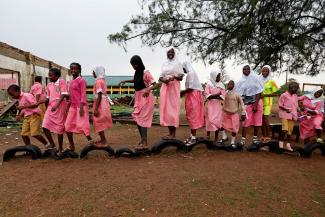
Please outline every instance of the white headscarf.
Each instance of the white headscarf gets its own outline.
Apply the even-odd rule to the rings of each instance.
[[[105,79],[105,68],[102,66],[99,66],[95,67],[93,71],[94,71],[96,76],[96,80],[99,79]]]
[[[259,76],[252,70],[251,70],[249,75],[247,76],[243,74],[242,75],[241,79],[239,81],[235,86],[236,88],[236,92],[237,92],[242,96],[253,96],[257,94],[262,93],[264,89],[264,85],[259,78]],[[242,67],[248,66],[247,64]]]
[[[272,71],[271,67],[268,65],[264,65],[262,68],[263,71],[263,68],[267,68],[269,71],[269,73],[267,77],[264,77],[262,73],[259,75],[259,77],[260,81],[264,84],[273,78]]]
[[[197,90],[202,91],[203,91],[203,88],[201,84],[197,74],[195,70],[193,69],[192,65],[188,62],[184,62],[183,64],[183,68],[185,69],[187,73],[185,83],[185,87],[188,88]]]
[[[220,81],[218,82],[216,82],[216,79],[219,74],[220,74],[220,75],[221,77],[221,74],[220,72],[215,71],[211,71],[210,74],[210,80],[208,81],[210,85],[214,87],[218,87],[222,89],[225,89],[225,85],[221,82],[222,79],[220,76]]]
[[[308,98],[311,99],[311,100],[313,104],[317,102],[323,101],[323,97],[321,96],[317,98],[315,97],[315,93],[319,91],[320,90],[324,91],[322,87],[317,87],[313,89],[312,93],[307,95]]]
[[[160,77],[172,76],[183,75],[183,68],[182,64],[178,61],[175,54],[174,58],[171,61],[168,57],[167,60],[162,66]],[[169,48],[168,52],[170,50]]]

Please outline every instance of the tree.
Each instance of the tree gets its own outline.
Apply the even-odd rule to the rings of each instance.
[[[218,61],[222,62],[226,59],[234,58],[238,61],[247,61],[253,64],[255,68],[264,64],[269,64],[280,72],[288,71],[295,73],[314,75],[324,71],[325,59],[325,0],[319,0],[203,0],[142,0],[143,13],[132,17],[130,21],[122,28],[121,32],[111,34],[107,37],[111,43],[116,43],[126,49],[126,41],[139,37],[144,45],[154,47],[158,45],[165,47],[173,46],[186,48],[187,54],[191,56],[193,60],[202,60],[211,64]]]

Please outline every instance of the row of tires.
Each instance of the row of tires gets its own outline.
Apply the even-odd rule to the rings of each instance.
[[[31,156],[32,159],[36,159],[52,157],[57,159],[70,158],[85,158],[89,152],[96,150],[102,151],[106,152],[109,156],[113,156],[118,157],[124,156],[137,157],[143,155],[155,154],[159,154],[163,149],[170,147],[175,147],[177,151],[190,152],[196,146],[200,144],[205,145],[207,149],[212,150],[237,151],[243,151],[243,145],[237,144],[234,146],[223,144],[214,145],[211,141],[206,140],[203,138],[198,138],[197,142],[193,144],[189,145],[185,145],[185,143],[181,141],[176,139],[166,140],[161,140],[155,143],[150,149],[146,149],[139,151],[135,151],[129,148],[120,148],[115,150],[110,147],[99,147],[92,145],[87,145],[81,150],[80,155],[72,151],[65,151],[62,155],[58,156],[56,149],[52,149],[46,150],[43,154],[38,147],[34,145],[22,146],[18,146],[8,149],[4,152],[3,159],[4,162],[7,162],[14,158],[17,153],[24,153]],[[305,157],[310,157],[312,153],[316,150],[320,150],[321,154],[325,156],[325,145],[313,142],[306,144],[304,148],[297,147],[292,151],[287,151],[289,150],[279,148],[279,145],[277,141],[271,141],[267,143],[253,143],[247,147],[247,151],[252,152],[267,148],[269,151],[280,154],[285,153],[294,153],[300,156]]]

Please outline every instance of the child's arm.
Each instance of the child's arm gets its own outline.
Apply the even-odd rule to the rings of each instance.
[[[80,85],[81,98],[80,101],[80,109],[79,113],[81,117],[84,115],[84,106],[87,105],[86,90],[86,82],[85,80],[81,80]]]
[[[258,105],[259,101],[261,98],[261,93],[255,95],[256,99],[256,100],[254,104],[253,113],[256,113],[258,109]]]
[[[34,108],[38,107],[39,103],[37,102],[38,103],[28,104],[27,104],[23,106],[18,106],[17,108],[18,110],[22,110],[28,108]]]
[[[241,117],[240,120],[243,121],[246,119],[246,115],[245,106],[243,101],[240,95],[237,95],[237,99],[240,113]]]
[[[99,114],[98,109],[102,99],[102,92],[97,93],[98,95],[96,102],[94,111],[94,115],[95,117],[99,116]]]
[[[119,82],[119,86],[121,86],[125,84],[126,83],[134,83],[134,80],[123,80]]]
[[[161,85],[161,84],[154,82],[150,85],[150,86],[146,88],[143,95],[144,97],[148,97],[151,91],[156,89],[160,87]]]

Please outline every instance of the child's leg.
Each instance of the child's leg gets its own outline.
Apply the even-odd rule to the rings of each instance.
[[[48,143],[45,138],[41,135],[40,131],[41,123],[41,117],[38,115],[33,114],[29,119],[30,121],[30,130],[31,136],[35,138],[40,141],[40,142],[44,144],[44,146],[47,146]]]
[[[231,136],[232,134],[231,143],[232,144],[236,144],[236,133],[234,132],[232,132]]]
[[[271,131],[270,127],[269,116],[267,115],[264,116],[265,130],[265,134],[266,132],[265,136],[270,138],[270,131]]]
[[[280,132],[279,139],[279,148],[283,148],[284,138],[287,133],[288,132],[283,130]]]
[[[105,132],[104,131],[100,131],[99,134],[101,141],[100,141],[102,145],[106,145],[107,141],[105,136]]]
[[[196,137],[196,134],[197,130],[195,129],[191,129],[191,135],[195,137]]]
[[[228,138],[226,133],[224,129],[222,127],[220,130],[222,134],[222,141],[224,142],[228,140]]]
[[[75,150],[75,146],[73,138],[73,133],[71,132],[67,132],[67,135],[69,143],[69,149],[73,151]]]
[[[215,143],[219,141],[218,140],[219,130],[216,130],[215,133],[215,137],[214,141]]]
[[[209,131],[207,131],[207,135],[206,133],[208,140],[210,140],[210,136],[211,132]]]
[[[247,144],[246,143],[246,135],[247,127],[244,127],[243,125],[242,130],[242,135],[241,142],[239,142],[243,145]]]
[[[24,142],[25,145],[30,145],[30,138],[27,136],[22,136],[22,138]]]
[[[169,132],[169,136],[173,138],[176,138],[176,127],[172,126],[168,126]]]
[[[55,144],[52,137],[51,133],[48,129],[44,128],[43,127],[43,131],[46,137],[50,144],[50,147],[53,148],[55,147]]]
[[[58,138],[59,152],[62,152],[63,148],[63,134],[58,134]]]
[[[260,128],[260,126],[254,126],[253,140],[253,142],[257,141],[258,139],[258,132]]]
[[[47,144],[47,142],[45,138],[41,135],[34,135],[36,136],[32,136],[35,138],[40,141],[40,142],[44,144],[45,147]]]
[[[145,146],[147,146],[147,128],[143,127],[142,127],[139,125],[137,125],[141,139],[140,143],[138,144],[141,144]]]
[[[92,139],[91,136],[86,136],[86,137],[89,142],[93,140]]]

